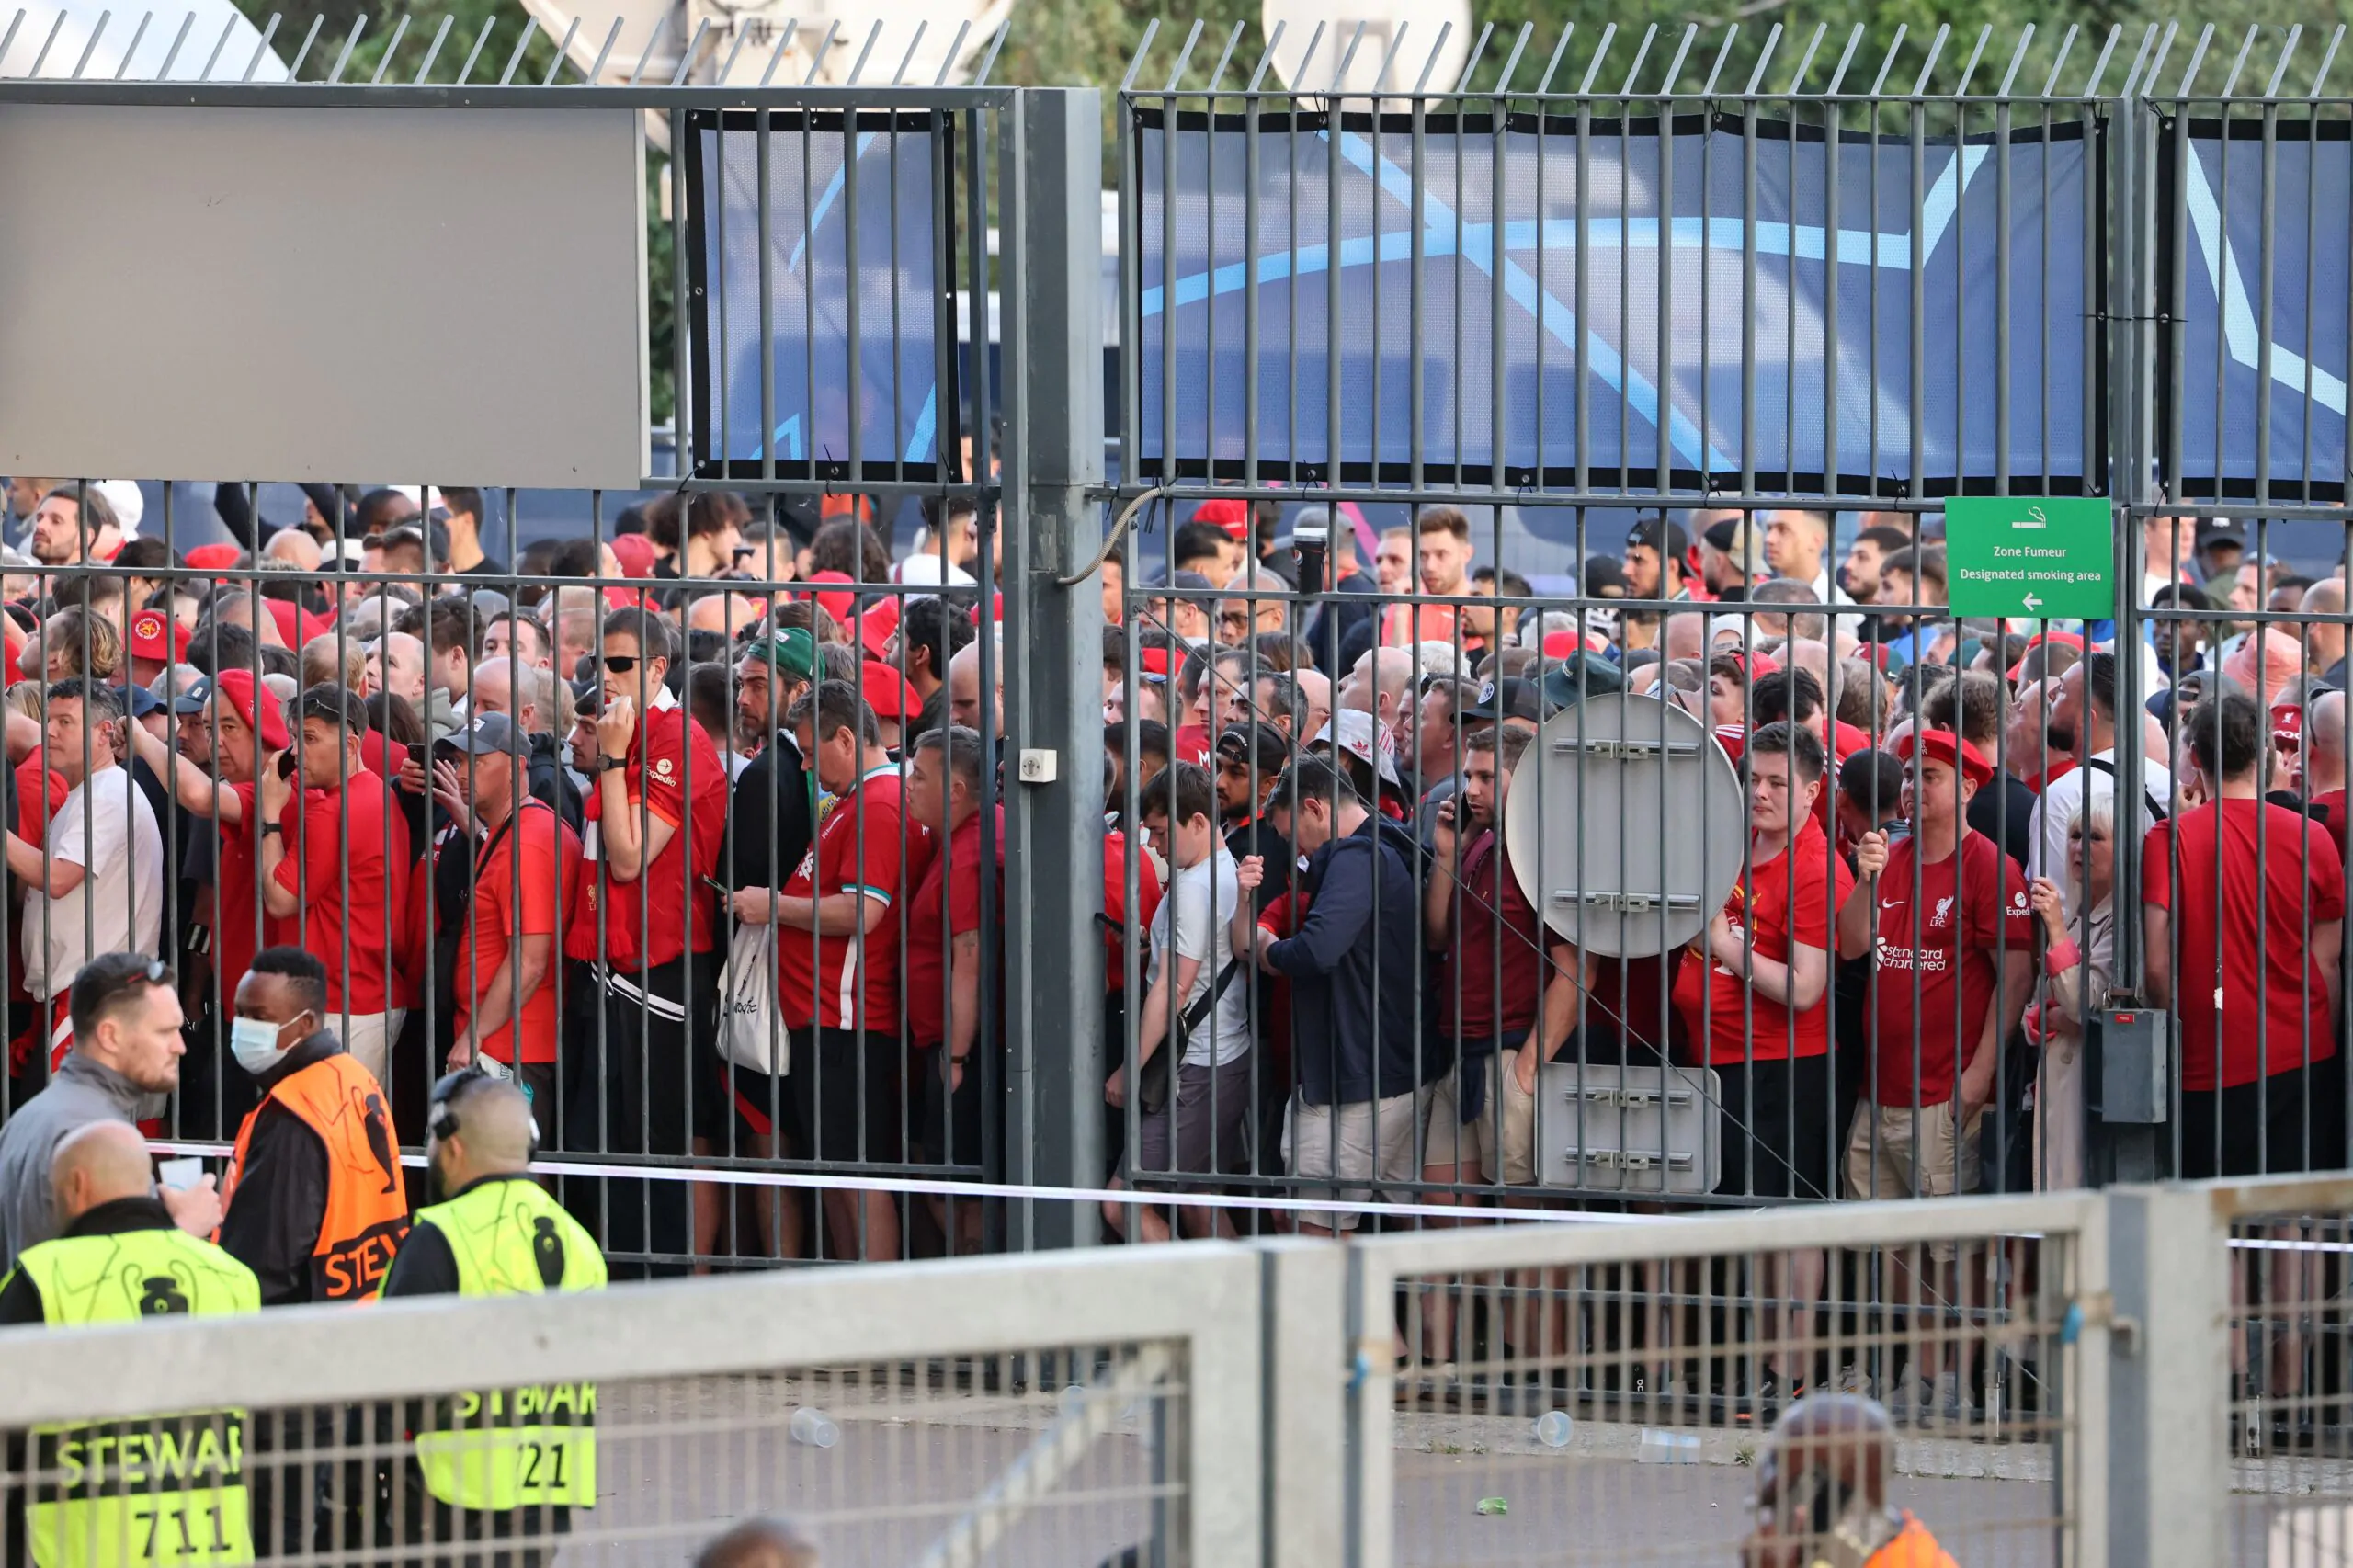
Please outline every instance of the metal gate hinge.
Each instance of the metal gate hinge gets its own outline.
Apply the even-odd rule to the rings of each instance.
[[[2071,1301],[2063,1318],[2059,1335],[2062,1345],[2075,1345],[2086,1327],[2108,1330],[2113,1350],[2126,1356],[2137,1355],[2141,1324],[2136,1317],[2116,1314],[2112,1292],[2100,1291],[2088,1293]]]

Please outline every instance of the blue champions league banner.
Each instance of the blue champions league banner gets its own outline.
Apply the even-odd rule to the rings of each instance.
[[[752,112],[691,116],[684,164],[691,338],[692,471],[704,477],[757,477],[772,442],[780,476],[838,479],[940,478],[943,453],[953,466],[959,448],[955,325],[949,283],[955,267],[948,212],[954,165],[949,116],[926,112],[843,114],[776,111],[771,117],[768,178],[774,415],[763,429],[758,140]],[[853,393],[859,412],[853,455],[850,412]]]
[[[1173,140],[1159,112],[1139,113],[1140,199],[1128,238],[1141,259],[1140,477],[1239,475],[1245,452],[1245,377],[1257,375],[1260,473],[1284,479],[1391,483],[1410,476],[1414,347],[1420,345],[1424,473],[1488,484],[1499,448],[1509,485],[1567,486],[1582,456],[1596,484],[1653,485],[1663,461],[1678,487],[1737,483],[1745,458],[1763,490],[1902,491],[1918,472],[1931,494],[1990,487],[1997,472],[1999,343],[2008,334],[2007,466],[2014,485],[2051,493],[2103,488],[2103,429],[2096,403],[2099,272],[2097,148],[2076,125],[1927,144],[1916,182],[1909,137],[1847,133],[1834,160],[1820,128],[1765,121],[1748,141],[1736,117],[1590,122],[1582,147],[1571,119],[1510,116],[1499,147],[1486,117],[1427,119],[1417,200],[1411,117],[1261,115],[1256,182],[1258,351],[1255,372],[1245,358],[1247,140],[1241,116],[1178,115]],[[1337,439],[1329,428],[1328,375],[1336,335],[1340,392]],[[1492,428],[1499,302],[1503,427]],[[1174,358],[1174,440],[1164,419],[1165,372]],[[1923,322],[1914,429],[1915,291]],[[1414,324],[1416,237],[1423,260],[1419,334]]]
[[[2159,337],[2176,355],[2160,378],[2159,449],[2168,455],[2167,481],[2177,495],[2221,500],[2252,498],[2257,491],[2260,396],[2267,369],[2270,398],[2268,499],[2301,500],[2340,501],[2346,496],[2348,305],[2353,300],[2353,146],[2344,121],[2279,121],[2271,165],[2272,212],[2266,244],[2265,151],[2259,120],[2230,121],[2190,121],[2184,147],[2161,133],[2160,245],[2165,246],[2161,300],[2178,283],[2183,320],[2178,333]],[[2170,457],[2177,427],[2178,458]]]

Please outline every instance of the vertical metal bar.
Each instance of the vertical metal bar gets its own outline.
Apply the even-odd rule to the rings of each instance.
[[[1011,440],[1006,491],[1016,509],[1003,577],[1008,610],[1006,711],[1010,744],[1057,758],[1057,782],[1021,786],[1007,803],[1006,908],[1028,924],[1006,947],[1006,1025],[1032,1046],[1028,1082],[1012,1097],[1011,1143],[1027,1168],[1019,1180],[1073,1187],[1094,1186],[1100,1175],[1103,950],[1092,929],[1102,886],[1101,597],[1088,582],[1066,589],[1057,581],[1094,558],[1102,533],[1089,489],[1102,481],[1099,198],[1101,153],[1100,97],[1093,88],[1025,91],[1013,111],[1001,208],[1007,244],[1006,297],[1019,349],[1005,365]],[[1083,1245],[1095,1234],[1091,1207],[1064,1203],[1020,1216],[1023,1241]]]
[[[673,367],[673,428],[674,463],[681,479],[694,472],[696,444],[701,434],[695,425],[692,369],[693,323],[698,315],[690,301],[689,235],[687,222],[688,194],[683,179],[677,178],[688,135],[698,133],[687,110],[675,108],[669,114],[670,157],[676,192],[671,216],[674,362]],[[723,188],[724,136],[714,116],[708,178],[713,190]],[[723,214],[724,200],[713,200],[712,207]],[[714,277],[723,270],[723,265],[710,269]],[[706,345],[707,355],[715,346]]]
[[[771,484],[777,477],[775,432],[778,425],[776,405],[774,234],[772,151],[772,111],[765,106],[756,111],[755,129],[758,264],[759,396],[758,449],[761,455],[761,478]],[[723,148],[726,140],[722,119],[713,139]],[[765,502],[772,514],[775,504],[772,494]],[[771,552],[768,572],[775,565]],[[721,453],[722,466],[728,454]]]
[[[1663,497],[1673,490],[1673,457],[1669,437],[1675,369],[1674,302],[1675,226],[1674,85],[1695,28],[1688,28],[1661,88],[1658,113],[1656,203],[1658,233],[1656,272],[1657,356],[1654,381],[1657,407],[1654,424],[1655,488]],[[1621,243],[1631,231],[1631,212],[1620,216]],[[1621,445],[1630,428],[1621,394]],[[1632,465],[1630,452],[1621,467],[1630,481]],[[1621,112],[1620,126],[1631,125],[1631,114]],[[1631,376],[1620,377],[1621,388],[1631,388]],[[1703,471],[1698,483],[1704,490],[1709,483]],[[1699,459],[1704,471],[1704,449]]]
[[[2081,1352],[2105,1368],[2110,1391],[2107,1408],[2109,1561],[2165,1568],[2200,1568],[2227,1560],[2228,1483],[2225,1404],[2212,1392],[2229,1386],[2231,1301],[2226,1246],[2228,1227],[2205,1195],[2192,1189],[2142,1188],[2111,1191],[2102,1203],[2115,1320],[2136,1325],[2129,1354],[2107,1354],[2102,1343],[2112,1332],[2104,1326]]]
[[[1263,244],[1260,210],[1262,166],[1261,105],[1254,96],[1243,98],[1244,131],[1243,345],[1243,425],[1242,473],[1245,489],[1255,490],[1260,483],[1260,425],[1262,398],[1259,362],[1261,324],[1260,260]],[[1283,24],[1279,22],[1245,91],[1255,95],[1281,35]],[[1286,139],[1294,133],[1286,116]],[[1214,104],[1211,105],[1212,146],[1214,142]],[[1286,298],[1295,285],[1286,278]],[[1286,255],[1292,248],[1286,231]],[[1128,117],[1121,113],[1123,133]],[[1123,469],[1122,481],[1131,477]]]
[[[2270,500],[2277,256],[2275,235],[2278,190],[2278,101],[2276,94],[2279,73],[2276,73],[2262,104],[2259,184],[2260,225],[2257,241],[2258,326],[2256,379],[2255,494],[2258,505]],[[2301,29],[2291,28],[2279,68],[2283,73]],[[2224,207],[2222,233],[2225,256],[2229,249],[2228,209]],[[2268,693],[2258,693],[2258,701],[2268,709]]]

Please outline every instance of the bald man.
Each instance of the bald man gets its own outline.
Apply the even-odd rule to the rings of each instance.
[[[386,634],[371,652],[371,679],[375,689],[398,694],[422,713],[426,703],[426,676],[424,644],[410,633],[394,631]]]
[[[2342,623],[2315,619],[2302,626],[2307,671],[2342,691],[2347,680],[2347,628]],[[2300,605],[2301,615],[2318,617],[2343,615],[2347,606],[2346,583],[2333,577],[2316,582],[2304,591]]]
[[[551,806],[576,834],[584,822],[581,794],[564,767],[555,723],[570,710],[569,689],[560,691],[551,670],[504,656],[483,660],[472,672],[471,714],[506,714],[524,732],[529,746],[525,792]]]
[[[1319,670],[1306,665],[1292,671],[1293,681],[1302,699],[1302,716],[1297,733],[1311,736],[1318,733],[1329,720],[1333,707],[1333,686],[1328,676]]]
[[[2300,785],[2313,817],[2323,823],[2341,849],[2347,835],[2347,776],[2346,693],[2339,691],[2327,691],[2313,699],[2307,716],[2298,758]]]
[[[134,1126],[119,1120],[85,1123],[57,1144],[50,1167],[60,1233],[26,1250],[0,1287],[0,1325],[126,1322],[144,1316],[259,1311],[259,1285],[251,1272],[214,1244],[183,1232],[156,1194],[146,1142]]]
[[[746,596],[730,593],[706,593],[696,597],[686,612],[685,628],[689,631],[706,630],[719,632],[733,641],[757,621],[763,613],[759,601]]]
[[[981,644],[977,639],[955,653],[950,662],[948,681],[949,718],[954,724],[980,732],[993,728],[995,733],[1003,733],[1002,687],[1004,666],[1000,653],[994,661],[997,686],[985,715],[983,711],[981,686]]]
[[[1338,689],[1337,707],[1371,712],[1380,727],[1387,728],[1394,725],[1399,711],[1409,700],[1418,670],[1413,653],[1399,647],[1382,647],[1370,650],[1358,660]]]
[[[594,1241],[528,1172],[540,1135],[529,1101],[517,1085],[474,1066],[448,1074],[433,1086],[426,1109],[428,1181],[435,1201],[417,1211],[379,1291],[385,1298],[459,1293],[470,1297],[598,1290],[607,1282],[606,1264]],[[493,1446],[473,1432],[420,1429],[403,1494],[407,1541],[450,1542],[510,1532],[525,1538],[568,1533],[572,1510],[596,1506],[595,1390],[591,1384],[551,1384],[503,1402],[514,1414]],[[510,1560],[521,1568],[545,1562],[553,1554],[519,1549]],[[493,1403],[492,1393],[467,1392],[458,1400]]]
[[[1915,1517],[1895,1506],[1889,1494],[1897,1459],[1894,1434],[1886,1410],[1859,1395],[1830,1393],[1802,1398],[1784,1412],[1756,1467],[1754,1532],[1743,1545],[1743,1561],[1752,1568],[1800,1568],[1824,1562],[1861,1563],[1867,1568],[1953,1568],[1953,1561]]]
[[[1801,639],[1787,642],[1781,659],[1786,665],[1806,670],[1813,674],[1824,694],[1826,704],[1835,710],[1837,705],[1838,690],[1832,679],[1832,649],[1826,642]]]
[[[385,1297],[435,1294],[509,1294],[602,1287],[605,1270],[595,1243],[528,1173],[540,1134],[529,1100],[515,1085],[475,1067],[450,1074],[435,1085],[427,1112],[427,1169],[435,1202],[418,1211],[381,1289]],[[551,1275],[550,1251],[560,1260]]]
[[[298,528],[280,528],[264,547],[262,553],[265,559],[282,562],[301,572],[314,573],[320,569],[324,557],[318,542],[309,533]]]

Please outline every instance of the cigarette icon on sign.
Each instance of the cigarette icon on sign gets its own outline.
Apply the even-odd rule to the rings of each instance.
[[[2027,517],[2013,520],[2014,528],[2043,529],[2048,527],[2047,517],[2040,506],[2029,506]]]

